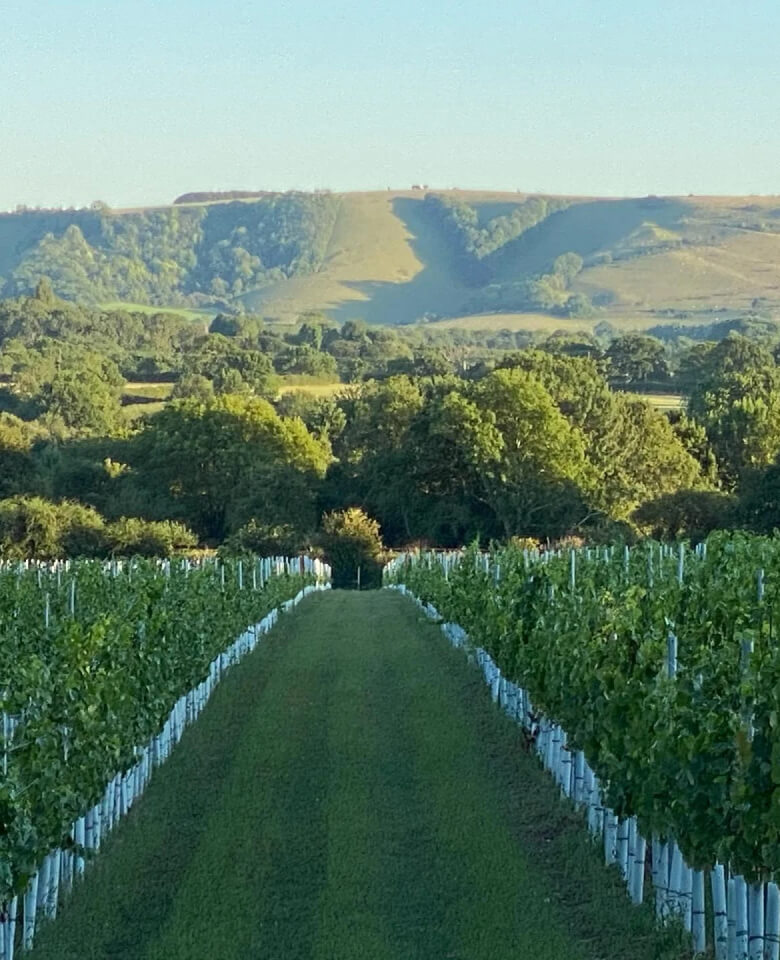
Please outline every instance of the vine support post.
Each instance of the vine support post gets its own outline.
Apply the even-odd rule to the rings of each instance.
[[[764,960],[764,944],[765,940],[764,921],[764,883],[749,885],[747,890],[748,898],[748,954],[749,960]]]
[[[769,882],[766,886],[765,944],[764,948],[766,960],[780,960],[780,890],[775,882]]]
[[[716,863],[711,874],[711,884],[713,908],[713,938],[715,954],[715,960],[728,960],[728,919],[725,874],[724,865]]]
[[[693,871],[681,856],[682,862],[682,881],[680,889],[680,897],[681,911],[685,928],[692,933],[693,925]]]
[[[704,953],[706,949],[706,927],[704,871],[694,870],[692,874],[692,932],[694,953]]]
[[[585,782],[585,760],[584,753],[579,749],[575,754],[574,763],[574,798],[575,802],[579,807],[583,804],[585,796],[584,788]]]
[[[78,877],[82,876],[85,868],[84,849],[86,846],[86,840],[85,819],[83,816],[78,818],[74,825],[74,838],[77,849],[75,856],[75,872]]]
[[[634,850],[634,856],[632,866],[630,894],[634,904],[640,904],[643,902],[644,890],[644,880],[647,845],[645,839],[637,829]]]
[[[678,640],[676,635],[670,631],[667,637],[667,672],[670,679],[676,677],[678,662]]]
[[[625,822],[626,841],[623,868],[624,877],[628,891],[630,894],[631,888],[637,831],[637,825],[635,817],[628,817]]]
[[[62,852],[59,847],[50,855],[49,872],[49,887],[46,905],[46,914],[49,919],[56,919],[59,898],[60,882],[60,874],[62,858]]]
[[[24,914],[23,929],[23,945],[25,950],[31,950],[33,945],[36,923],[36,919],[38,900],[39,876],[36,872],[31,878],[26,892],[24,898],[24,905],[23,910]]]
[[[748,908],[747,885],[743,877],[738,875],[734,877],[735,923],[735,960],[747,960],[748,956]]]
[[[605,810],[604,829],[605,859],[607,864],[613,864],[618,862],[618,843],[617,839],[618,825],[618,818],[611,809]]]
[[[670,915],[682,916],[683,912],[682,894],[684,865],[681,852],[676,842],[670,841],[670,875],[667,901]]]
[[[13,960],[14,956],[15,932],[17,920],[18,898],[14,897],[8,905],[6,921],[2,926],[2,931],[5,941],[5,951],[4,960]]]
[[[669,875],[669,844],[656,837],[653,841],[653,859],[656,917],[664,922],[668,915]]]

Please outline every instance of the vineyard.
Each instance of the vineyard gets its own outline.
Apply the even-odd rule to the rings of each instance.
[[[32,947],[38,916],[56,917],[59,904],[114,826],[142,793],[155,768],[167,758],[188,724],[198,716],[224,672],[251,650],[275,621],[280,607],[287,608],[322,580],[327,570],[317,561],[275,558],[247,564],[130,561],[6,565],[0,572],[0,622],[2,626],[0,680],[3,744],[0,792],[0,903],[4,904],[0,925],[0,958],[12,960],[16,946]]]
[[[4,565],[0,570],[2,773],[0,787],[0,960],[26,949],[43,958],[132,957],[142,927],[150,959],[207,955],[244,956],[319,956],[428,956],[489,956],[678,958],[689,950],[721,960],[778,960],[780,953],[780,657],[777,644],[780,546],[774,539],[719,533],[698,546],[647,544],[538,553],[517,548],[400,555],[384,569],[385,593],[336,594],[307,603],[299,621],[227,690],[176,757],[157,774],[223,678],[304,595],[329,585],[330,569],[308,558],[205,562],[93,561]],[[624,884],[634,905],[628,919],[619,897],[593,892],[609,878]],[[450,641],[433,645],[413,605],[396,594],[410,595]],[[556,881],[545,875],[543,848],[554,841],[564,864]],[[115,842],[108,837],[154,779],[150,792]],[[469,674],[488,683],[493,699],[468,692]],[[492,891],[478,912],[467,906],[476,889]],[[611,871],[606,875],[586,840],[585,825]],[[563,917],[577,913],[584,932],[569,931]],[[228,931],[236,902],[252,904]],[[517,897],[538,911],[518,920]]]
[[[558,788],[523,745],[521,729],[492,704],[479,675],[410,601],[391,590],[319,592],[282,618],[238,669],[231,670],[145,793],[68,896],[55,923],[42,924],[29,960],[266,960],[517,960],[678,960],[686,954],[677,929],[656,927],[651,908],[628,905],[617,871],[607,871],[582,829],[580,815],[558,800]]]
[[[780,545],[774,540],[742,536],[715,536],[696,550],[650,544],[633,549],[597,548],[556,555],[510,549],[493,553],[434,554],[400,557],[387,572],[388,580],[417,596],[432,616],[441,617],[452,643],[472,645],[495,699],[520,722],[564,792],[586,811],[591,831],[603,841],[607,863],[618,863],[634,902],[643,900],[646,875],[652,879],[657,913],[663,920],[678,914],[693,937],[696,953],[712,948],[717,960],[776,960],[780,946],[780,898],[775,881],[780,877],[780,664],[775,613],[780,585]]]

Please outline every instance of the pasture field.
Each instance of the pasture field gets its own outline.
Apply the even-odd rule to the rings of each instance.
[[[216,310],[197,310],[189,307],[161,306],[121,301],[101,303],[101,308],[108,310],[114,309],[147,314],[168,313],[177,315],[195,322],[200,322],[208,325],[216,314]]]
[[[286,382],[281,385],[279,389],[279,394],[283,395],[291,393],[301,393],[311,397],[324,398],[332,398],[343,392],[344,390],[349,389],[350,385],[339,382],[318,383],[314,382]]]
[[[559,791],[525,749],[517,726],[493,706],[479,674],[408,601],[393,593],[332,593],[303,601],[220,686],[204,711],[106,846],[56,923],[43,927],[31,960],[240,960],[267,958],[330,960],[516,960],[676,960],[683,955],[673,931],[654,929],[650,907],[632,908],[621,889],[618,871],[604,869],[576,814],[559,800]]]
[[[168,399],[175,383],[171,381],[153,381],[149,382],[133,381],[128,381],[125,386],[123,392],[125,396],[139,399],[140,400],[164,400]]]
[[[123,389],[123,400],[122,413],[127,422],[131,424],[150,417],[161,411],[165,406],[170,396],[174,383],[169,381],[159,382],[151,382],[131,381],[126,383]]]
[[[668,394],[634,392],[628,391],[631,395],[639,399],[645,400],[649,403],[656,409],[664,413],[682,410],[686,407],[686,398],[680,394],[666,393]]]
[[[569,333],[592,333],[595,325],[602,317],[595,319],[570,318],[541,313],[520,312],[514,313],[496,313],[469,314],[451,317],[427,324],[425,328],[434,331],[441,329],[456,329],[490,331],[508,330],[513,331],[526,331],[544,334],[550,334],[558,330],[564,330]]]

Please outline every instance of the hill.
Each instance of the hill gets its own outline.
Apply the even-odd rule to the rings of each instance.
[[[757,312],[770,317],[780,314],[780,198],[764,197],[581,198],[466,191],[415,190],[356,193],[276,193],[184,194],[171,206],[116,212],[98,204],[87,210],[24,210],[0,215],[0,291],[4,297],[30,292],[42,274],[50,277],[56,293],[70,299],[95,303],[119,302],[218,311],[243,309],[289,323],[306,310],[322,310],[337,321],[360,318],[378,324],[426,322],[519,329],[591,328],[606,321],[620,328],[695,324]]]

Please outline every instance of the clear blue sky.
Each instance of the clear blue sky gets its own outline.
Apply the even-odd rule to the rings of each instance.
[[[558,0],[397,0],[380,4],[366,0],[269,0],[251,3],[234,0],[5,0],[0,31],[0,209],[27,204],[80,205],[99,198],[117,207],[167,202],[183,191],[232,188],[369,189],[412,184],[592,194],[701,193],[780,193],[780,4],[775,0]]]

